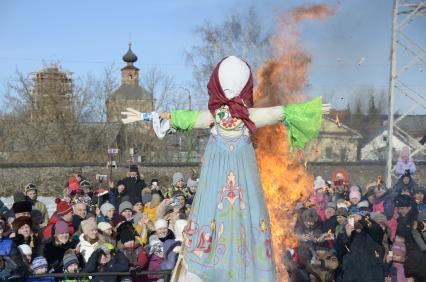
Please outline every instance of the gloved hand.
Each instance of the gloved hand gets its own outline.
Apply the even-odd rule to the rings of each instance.
[[[141,272],[142,270],[143,269],[139,266],[138,266],[131,268],[130,271],[131,276],[136,276],[136,274]]]

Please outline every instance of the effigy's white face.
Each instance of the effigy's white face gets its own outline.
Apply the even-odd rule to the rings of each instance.
[[[250,75],[250,70],[247,64],[242,60],[234,56],[230,56],[223,60],[220,65],[218,74],[220,83],[226,97],[226,98],[231,99],[239,95],[243,89],[249,79]]]

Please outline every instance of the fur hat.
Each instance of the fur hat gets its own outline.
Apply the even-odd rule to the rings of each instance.
[[[134,224],[138,224],[141,219],[143,218],[144,214],[139,212],[135,214],[134,213],[133,220]]]
[[[131,202],[127,201],[122,201],[124,202],[120,203],[119,207],[119,211],[120,215],[123,211],[127,210],[131,210],[131,211],[133,210],[133,206]]]
[[[23,213],[26,212],[31,213],[32,209],[32,204],[28,201],[24,200],[24,201],[15,202],[12,207],[12,209],[15,214],[19,213]]]
[[[181,172],[177,172],[173,174],[173,185],[176,186],[177,182],[180,181],[184,181],[184,177],[182,173]]]
[[[111,203],[107,202],[103,204],[102,204],[100,208],[101,212],[103,216],[106,216],[107,212],[111,210],[115,210],[114,204],[113,206]]]
[[[135,233],[133,229],[128,227],[127,227],[123,224],[119,226],[125,226],[125,227],[122,228],[118,228],[117,233],[119,239],[122,244],[123,244],[129,241],[135,240]]]
[[[17,232],[22,226],[27,225],[31,228],[32,228],[32,221],[31,217],[23,216],[18,218],[17,218],[12,222],[12,226],[15,232]]]
[[[361,209],[362,208],[367,208],[368,210],[369,206],[369,205],[368,201],[364,200],[362,201],[357,204],[357,207]]]
[[[42,256],[39,256],[33,259],[31,267],[33,271],[34,271],[40,268],[46,267],[46,268],[48,267],[48,263],[46,259]]]
[[[151,193],[147,194],[143,194],[142,197],[142,202],[144,205],[149,202],[151,202],[152,198],[152,197]]]
[[[96,220],[93,218],[89,218],[87,219],[82,221],[81,224],[82,229],[83,233],[87,235],[91,230],[97,230],[98,226],[97,227]]]
[[[57,205],[56,210],[57,214],[61,216],[63,216],[73,211],[72,208],[72,207],[68,202],[64,201],[60,200],[62,199],[57,198],[55,201],[56,205]]]

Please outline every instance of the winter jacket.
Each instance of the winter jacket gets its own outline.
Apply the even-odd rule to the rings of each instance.
[[[120,210],[119,209],[119,206],[122,201],[123,197],[127,197],[126,196],[130,197],[127,193],[127,188],[121,193],[118,192],[117,188],[114,188],[109,190],[109,202],[113,205],[114,205],[116,211]]]
[[[93,252],[95,251],[99,244],[99,243],[98,239],[96,242],[91,243],[85,239],[85,235],[83,234],[81,234],[79,238],[80,242],[79,241],[80,252],[83,256],[85,262],[87,263]]]
[[[161,264],[164,260],[164,259],[154,254],[152,254],[149,258],[148,269],[146,270],[151,271],[160,271],[161,269]],[[151,282],[156,281],[161,278],[162,278],[162,275],[156,274],[151,274],[146,276],[147,280],[145,280]]]
[[[414,174],[416,170],[416,167],[414,163],[410,160],[406,162],[402,161],[404,160],[399,159],[395,167],[394,171],[396,176],[399,178],[405,174],[406,170],[410,170],[410,174]]]
[[[384,253],[384,249],[381,243],[383,239],[384,233],[380,226],[376,222],[363,219],[359,222],[362,224],[362,231],[359,233],[354,230],[349,238],[345,232],[340,233],[337,238],[335,244],[336,253],[342,266],[340,275],[341,281],[345,282],[384,281],[384,267],[383,263]]]
[[[128,262],[126,257],[121,251],[117,251],[117,253],[111,256],[111,260],[105,265],[101,265],[99,262],[102,251],[99,249],[92,254],[85,266],[84,272],[91,273],[100,272],[104,273],[113,272],[128,272],[129,268]],[[114,282],[119,281],[118,277],[112,276],[95,276],[97,277],[92,277],[92,281]]]
[[[130,199],[132,203],[135,199],[140,199],[141,197],[142,190],[146,185],[143,179],[137,178],[127,177],[123,179],[124,185],[125,183],[126,191],[127,195],[131,198]]]
[[[11,275],[18,274],[24,276],[28,274],[28,269],[26,266],[20,251],[18,250],[17,246],[14,241],[10,239],[0,238],[0,258],[4,263],[4,268],[0,270],[0,281],[5,279]]]
[[[61,243],[56,242],[55,238],[51,238],[45,243],[43,247],[42,254],[46,259],[49,265],[53,269],[55,273],[61,273],[63,269],[63,257],[65,253],[67,250],[75,248],[76,244],[72,242],[68,242],[64,244],[59,244]]]
[[[387,189],[385,193],[375,200],[375,202],[373,205],[372,211],[375,212],[383,212],[388,220],[392,218],[394,209],[394,201],[398,193],[395,189]]]
[[[41,250],[41,241],[36,234],[32,234],[29,238],[25,239],[22,235],[18,234],[17,233],[13,240],[16,246],[23,245],[21,244],[26,244],[30,246],[32,250],[32,257],[34,258],[38,256],[40,254]]]
[[[413,178],[410,175],[410,180],[408,184],[406,186],[403,182],[403,177],[400,177],[393,187],[393,189],[399,193],[404,190],[408,190],[412,195],[417,189],[417,185]]]
[[[9,210],[7,206],[0,200],[0,215],[2,215],[6,217],[6,218],[9,216],[7,216],[9,212]]]
[[[132,267],[136,267],[138,266],[142,268],[142,269],[146,268],[146,267],[148,263],[148,256],[145,250],[139,244],[135,243],[134,247],[130,249],[128,248],[120,247],[119,245],[119,249],[121,250],[128,260],[129,266]]]
[[[49,220],[47,225],[42,232],[44,239],[50,239],[54,234],[54,226],[58,221],[63,220],[55,213],[54,213]],[[72,236],[74,234],[75,230],[73,225],[72,222],[66,222],[68,225],[68,231],[70,236]]]
[[[174,268],[176,264],[178,256],[178,253],[174,251],[174,247],[181,246],[182,242],[181,241],[171,240],[166,240],[164,244],[164,260],[161,262],[160,267],[161,270],[170,270]]]
[[[416,281],[426,281],[426,268],[424,267],[424,263],[426,260],[426,253],[421,251],[414,238],[412,233],[412,229],[413,223],[417,216],[417,210],[414,208],[412,208],[407,215],[398,217],[397,234],[405,238],[406,252],[406,260],[404,265],[406,277],[414,277]]]

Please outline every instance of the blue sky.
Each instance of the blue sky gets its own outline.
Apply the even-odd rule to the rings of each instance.
[[[137,65],[141,70],[141,76],[146,69],[154,65],[174,76],[178,84],[190,83],[192,76],[192,68],[185,64],[184,53],[196,40],[193,33],[194,28],[206,22],[221,23],[225,17],[253,6],[260,16],[263,25],[270,30],[274,29],[277,13],[301,4],[326,3],[337,7],[336,14],[324,22],[305,22],[300,27],[301,43],[314,59],[309,74],[309,95],[320,95],[326,92],[333,92],[340,97],[360,86],[371,86],[381,89],[387,89],[389,73],[390,30],[392,1],[388,0],[292,1],[266,0],[262,1],[196,0],[118,1],[98,0],[77,0],[69,1],[47,0],[41,1],[1,0],[0,8],[0,83],[3,83],[13,76],[16,69],[26,73],[38,70],[45,62],[60,61],[63,67],[78,76],[101,73],[104,68],[114,63],[118,68],[122,66],[121,56],[126,52],[128,40],[133,41],[133,49],[139,58]],[[407,75],[406,81],[424,93],[426,89],[426,67],[424,63],[415,66]],[[426,46],[425,19],[411,26],[409,33],[415,36],[420,43]],[[364,57],[363,64],[357,64]]]

